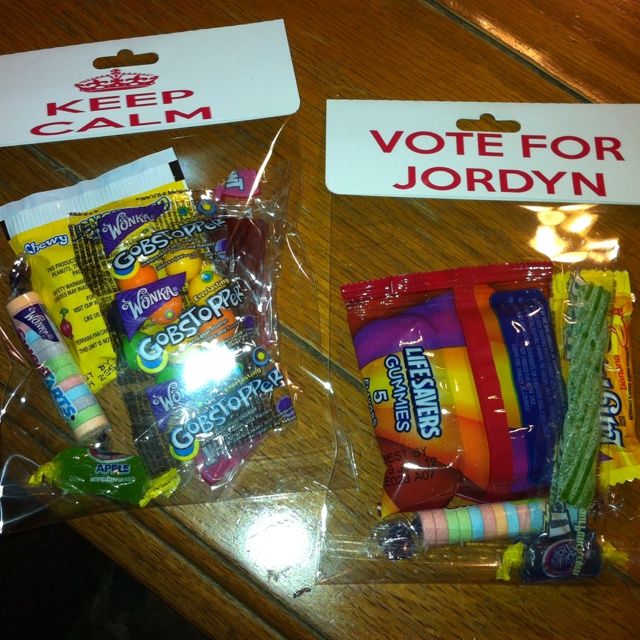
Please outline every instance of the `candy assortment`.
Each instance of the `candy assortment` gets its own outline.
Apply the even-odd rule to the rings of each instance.
[[[622,568],[629,561],[607,541],[601,544],[590,523],[596,512],[597,491],[621,481],[637,479],[637,443],[633,429],[633,405],[628,337],[630,313],[628,273],[603,269],[556,272],[551,263],[527,263],[511,265],[496,265],[408,275],[347,285],[342,289],[373,426],[387,469],[381,506],[382,520],[372,534],[383,555],[394,560],[407,559],[436,547],[494,540],[520,540],[505,550],[497,577],[508,581],[517,568],[522,581],[531,582],[599,575],[605,557]],[[626,436],[615,441],[611,416],[622,414],[621,428]],[[442,509],[456,496],[476,503]],[[413,518],[386,517],[398,512],[416,512]]]
[[[103,497],[112,502],[145,505],[154,499],[189,492],[194,480],[211,489],[226,486],[268,432],[295,421],[296,416],[284,373],[277,362],[278,344],[272,298],[276,284],[279,248],[285,224],[280,204],[260,197],[260,182],[254,170],[239,170],[215,189],[193,192],[182,179],[162,183],[169,170],[172,178],[181,177],[173,151],[165,151],[100,177],[91,189],[85,183],[65,190],[53,219],[35,228],[28,226],[33,217],[22,208],[9,222],[14,250],[19,252],[12,274],[12,295],[7,307],[16,330],[38,368],[54,402],[78,443],[86,447],[65,449],[30,475],[29,487],[47,486],[62,495]],[[100,401],[102,389],[115,389],[125,406],[128,420],[121,413],[110,419]],[[36,238],[57,232],[61,239],[29,252]],[[108,375],[98,380],[94,374],[96,361],[105,361]],[[126,195],[133,185],[159,182],[157,187]],[[60,213],[60,208],[87,203],[95,208]],[[58,324],[53,320],[50,308],[64,311]],[[45,204],[57,194],[51,193],[39,199]],[[144,174],[152,166],[152,177]]]
[[[334,453],[326,365],[316,354],[320,337],[316,289],[296,228],[301,192],[300,142],[296,115],[300,100],[283,19],[79,45],[0,56],[0,61],[18,80],[7,92],[8,115],[20,115],[0,131],[5,164],[16,169],[1,185],[0,224],[6,238],[4,272],[17,260],[11,291],[3,290],[5,312],[1,334],[7,355],[0,418],[0,532],[151,502],[166,505],[207,503],[225,497],[280,495],[298,490],[310,480],[319,491],[326,485]],[[281,269],[286,273],[286,319],[280,326],[276,303]],[[113,490],[130,467],[141,481],[132,495]],[[153,60],[126,57],[126,51],[154,51]],[[73,467],[82,468],[86,483],[73,480]],[[313,424],[313,429],[287,428],[297,422]]]
[[[637,114],[637,106],[420,101],[340,98],[326,101],[325,182],[331,194],[330,359],[339,364],[335,394],[343,436],[328,494],[318,575],[322,583],[548,581],[599,575],[616,580],[610,565],[637,579],[640,564],[637,541],[640,464],[634,400],[632,315],[638,266],[633,242],[640,196],[636,183],[638,142],[627,125]],[[617,152],[573,155],[566,147],[590,140],[611,141]],[[528,177],[542,166],[557,179],[552,186],[533,183]],[[567,176],[586,181],[580,187],[560,184]]]

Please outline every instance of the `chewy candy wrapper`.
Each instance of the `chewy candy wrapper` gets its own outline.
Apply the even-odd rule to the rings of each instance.
[[[117,383],[124,397],[134,430],[133,441],[148,473],[153,479],[180,465],[195,461],[205,482],[216,483],[235,467],[223,464],[259,440],[268,431],[292,420],[294,416],[284,377],[262,340],[258,285],[234,274],[233,242],[226,229],[225,204],[216,205],[208,195],[193,200],[191,192],[175,190],[132,200],[118,209],[72,222],[71,228],[76,259],[106,319],[117,356]],[[256,204],[256,211],[244,210],[243,215],[256,218],[256,228],[261,218]],[[224,252],[218,251],[222,239],[226,245]],[[259,287],[265,287],[265,280],[258,280]]]
[[[95,393],[115,377],[115,357],[106,327],[98,305],[88,288],[75,260],[69,232],[69,213],[91,210],[98,211],[115,207],[118,200],[171,184],[176,188],[184,188],[181,171],[172,149],[150,155],[108,172],[92,180],[83,181],[69,187],[30,195],[22,200],[0,207],[0,216],[11,247],[17,256],[22,256],[30,269],[33,288],[41,298],[51,320],[63,335],[66,343],[89,387]]]
[[[552,269],[551,263],[505,264],[408,275],[344,286],[342,292],[347,308],[356,356],[368,398],[371,420],[386,466],[381,515],[446,507],[455,495],[482,501],[497,501],[545,494],[550,483],[554,448],[565,410],[565,398],[548,304]]]

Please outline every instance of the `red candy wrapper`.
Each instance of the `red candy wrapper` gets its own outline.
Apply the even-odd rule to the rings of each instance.
[[[456,495],[479,501],[509,500],[543,493],[550,483],[554,447],[566,406],[565,394],[547,300],[552,272],[551,263],[534,263],[494,265],[406,275],[347,285],[342,288],[357,359],[367,394],[374,431],[386,466],[381,514],[444,507]]]

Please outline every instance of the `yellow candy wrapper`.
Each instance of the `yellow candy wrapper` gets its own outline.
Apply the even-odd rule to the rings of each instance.
[[[634,298],[631,292],[629,276],[627,271],[594,270],[582,270],[577,273],[566,272],[555,275],[553,279],[553,293],[551,304],[563,373],[566,377],[569,362],[570,334],[566,329],[571,323],[571,310],[568,306],[569,292],[572,287],[584,282],[613,288],[614,296],[608,349],[603,370],[603,393],[600,415],[601,435],[599,475],[601,489],[640,478],[640,446],[635,429],[635,414],[632,389],[633,389],[630,326]]]
[[[41,194],[35,202],[29,199],[10,205],[13,209],[7,212],[5,224],[11,247],[16,255],[23,254],[29,264],[33,288],[38,292],[55,323],[64,337],[90,388],[95,393],[115,378],[115,357],[110,338],[97,302],[87,286],[76,262],[69,234],[69,212],[90,211],[87,217],[117,208],[130,197],[160,190],[185,188],[184,180],[174,181],[181,176],[173,151],[168,150],[147,157],[90,181],[81,182],[71,187]]]

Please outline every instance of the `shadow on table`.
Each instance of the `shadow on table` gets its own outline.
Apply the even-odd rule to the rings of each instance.
[[[16,534],[0,536],[0,605],[2,612],[2,637],[29,638],[57,638],[67,640],[129,640],[162,639],[200,640],[206,637],[191,626],[167,605],[117,566],[106,556],[66,525],[62,524]]]

